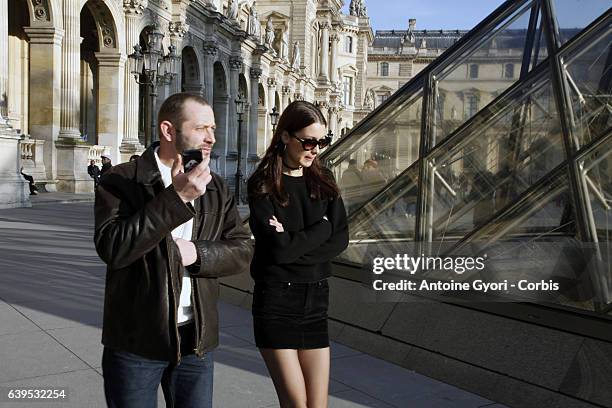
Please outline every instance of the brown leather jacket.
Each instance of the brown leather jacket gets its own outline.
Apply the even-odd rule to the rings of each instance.
[[[107,347],[140,355],[146,358],[176,362],[180,361],[179,337],[177,325],[177,308],[185,269],[182,265],[180,253],[170,233],[173,229],[194,217],[192,240],[198,250],[198,261],[187,268],[191,276],[192,290],[192,303],[196,328],[196,355],[200,356],[218,346],[218,320],[217,303],[219,288],[217,278],[248,271],[253,252],[249,233],[242,225],[232,194],[220,176],[214,174],[205,194],[196,200],[193,206],[182,201],[172,186],[164,187],[155,159],[153,144],[138,160],[115,166],[106,174],[96,192],[95,209],[95,246],[100,257],[107,265],[102,342]]]

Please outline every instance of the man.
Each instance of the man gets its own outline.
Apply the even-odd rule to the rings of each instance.
[[[171,95],[162,105],[158,115],[160,140],[147,149],[138,160],[114,166],[102,179],[96,194],[95,215],[95,241],[97,252],[107,266],[102,342],[105,346],[102,365],[106,400],[109,407],[154,407],[160,382],[168,407],[212,407],[213,360],[211,351],[218,345],[217,277],[248,271],[252,255],[249,233],[243,228],[232,194],[220,176],[209,170],[210,153],[215,142],[215,120],[211,106],[201,97],[184,93]],[[180,153],[188,149],[201,149],[204,161],[185,174]]]
[[[32,176],[27,174],[23,172],[23,167],[21,167],[20,172],[23,177],[28,181],[29,185],[30,195],[38,195],[38,189],[35,184],[34,179]]]
[[[87,169],[88,173],[90,176],[94,181],[94,188],[97,188],[99,182],[100,172],[100,168],[95,164],[95,160],[91,160],[89,165]]]
[[[104,175],[107,171],[111,169],[112,165],[111,160],[111,158],[105,155],[102,155],[101,158],[102,162],[102,166],[100,174],[100,176]]]

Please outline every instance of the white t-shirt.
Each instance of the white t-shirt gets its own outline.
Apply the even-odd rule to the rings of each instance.
[[[182,287],[178,309],[178,323],[186,322],[193,319],[193,311],[191,303],[191,280],[186,270],[182,280]],[[191,242],[193,230],[193,218],[174,229],[171,233],[174,238],[181,238]],[[163,164],[160,160],[158,154],[158,148],[155,149],[155,157],[165,188],[172,184],[172,179],[171,168]]]

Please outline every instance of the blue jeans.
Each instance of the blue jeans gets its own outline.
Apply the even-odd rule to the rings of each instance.
[[[192,354],[182,356],[181,362],[175,366],[166,361],[151,360],[131,353],[113,350],[105,347],[103,353],[102,365],[104,381],[104,388],[107,405],[111,408],[157,408],[157,391],[161,382],[163,392],[167,407],[188,408],[212,408],[213,380],[213,374],[214,366],[212,353],[206,353],[201,359]]]

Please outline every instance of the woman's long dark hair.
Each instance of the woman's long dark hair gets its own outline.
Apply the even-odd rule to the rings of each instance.
[[[289,198],[282,185],[283,157],[285,146],[280,137],[285,131],[292,134],[317,122],[327,127],[327,122],[319,109],[314,104],[304,101],[294,101],[287,106],[281,115],[271,142],[257,168],[248,181],[248,188],[249,200],[256,199],[269,194],[274,199],[283,206],[288,206]],[[339,190],[330,171],[321,166],[317,154],[310,167],[303,168],[304,178],[311,198],[316,199],[321,197],[334,198],[339,195]]]

